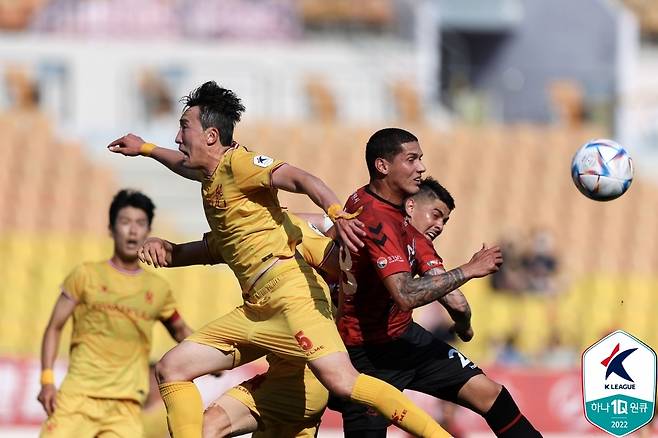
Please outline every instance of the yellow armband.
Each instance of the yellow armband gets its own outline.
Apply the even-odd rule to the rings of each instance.
[[[357,217],[362,211],[364,207],[360,207],[357,211],[353,213],[347,213],[343,211],[342,207],[338,204],[332,204],[327,210],[327,214],[330,219],[334,222],[339,218],[346,219],[352,219]]]
[[[150,156],[152,152],[156,147],[156,145],[152,143],[143,143],[140,147],[139,151],[141,155],[146,156]]]
[[[54,384],[54,373],[52,369],[43,369],[41,373],[40,381],[41,385],[45,385]]]

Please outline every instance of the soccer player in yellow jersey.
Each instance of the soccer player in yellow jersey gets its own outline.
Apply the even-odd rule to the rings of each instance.
[[[204,415],[204,436],[221,437],[239,429],[242,433],[254,432],[253,438],[282,438],[286,437],[315,438],[328,398],[328,392],[303,362],[285,360],[270,352],[267,356],[269,369],[231,389],[210,404]],[[177,267],[190,265],[223,263],[217,247],[217,242],[211,233],[205,233],[203,240],[181,244],[176,244],[154,237],[148,238],[140,252],[140,259],[155,266]],[[303,237],[297,249],[307,262],[328,280],[336,284],[340,270],[338,259],[338,247],[332,239],[326,237],[312,223],[317,222],[321,225],[322,215],[310,214],[308,222],[293,214],[288,213],[289,220],[301,230]],[[241,410],[233,409],[230,421],[220,406],[235,405],[236,400],[245,406]]]
[[[74,269],[63,282],[60,294],[43,337],[41,359],[42,364],[41,389],[38,398],[48,416],[41,430],[41,436],[47,438],[68,437],[142,437],[141,406],[149,390],[148,363],[154,322],[161,321],[174,339],[180,342],[192,332],[179,315],[169,285],[160,277],[139,267],[137,253],[149,233],[153,217],[154,205],[148,197],[139,192],[122,190],[113,199],[109,212],[109,229],[114,242],[114,252],[110,260],[85,263]],[[73,325],[68,372],[59,390],[55,388],[52,368],[58,350],[62,329],[72,315]]]
[[[280,207],[276,194],[278,189],[306,194],[333,219],[344,244],[356,252],[363,230],[342,209],[336,195],[319,179],[300,169],[269,157],[251,152],[233,142],[233,130],[245,108],[235,94],[209,81],[183,99],[186,107],[180,120],[180,128],[176,138],[179,151],[156,147],[133,135],[127,135],[109,144],[110,151],[130,155],[149,155],[180,175],[201,182],[204,210],[223,259],[234,272],[243,290],[244,305],[210,323],[164,355],[156,367],[162,396],[168,411],[168,422],[174,438],[202,437],[203,409],[200,394],[191,380],[212,371],[234,368],[268,352],[286,360],[306,363],[324,386],[336,395],[372,407],[401,428],[417,436],[448,436],[435,421],[391,385],[356,372],[350,361],[334,323],[327,284],[295,251],[301,237],[300,229],[293,225]],[[245,409],[243,404],[221,406],[231,419],[232,409]]]

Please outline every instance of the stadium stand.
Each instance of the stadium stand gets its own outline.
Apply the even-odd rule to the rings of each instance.
[[[498,126],[459,126],[442,131],[424,123],[408,127],[419,135],[430,174],[438,178],[455,196],[457,207],[445,232],[436,245],[449,267],[467,260],[483,241],[492,242],[511,231],[523,236],[540,227],[553,233],[560,269],[560,291],[552,294],[504,294],[493,292],[486,281],[475,281],[464,288],[472,304],[477,335],[471,343],[460,346],[476,361],[492,360],[491,344],[517,331],[519,348],[527,355],[538,355],[547,343],[556,320],[560,338],[573,347],[584,348],[612,327],[615,321],[649,343],[658,341],[658,329],[647,313],[640,315],[634,309],[656,307],[658,279],[649,274],[656,263],[656,239],[655,208],[658,190],[640,178],[625,196],[611,203],[598,203],[585,199],[571,184],[568,165],[575,146],[602,134],[589,127],[573,128],[530,125]],[[6,152],[0,166],[0,250],[5,263],[0,264],[0,274],[5,280],[0,300],[6,316],[0,320],[0,329],[7,333],[0,342],[0,351],[20,355],[37,354],[41,334],[62,278],[79,261],[102,258],[111,251],[105,238],[107,205],[119,186],[111,170],[87,157],[82,145],[57,140],[43,115],[24,112],[19,120],[14,113],[0,116],[0,148]],[[343,197],[368,180],[362,156],[363,145],[375,127],[342,125],[313,121],[300,123],[247,122],[236,131],[240,142],[261,152],[281,157],[322,177]],[[207,288],[211,283],[237,287],[232,275],[224,268],[201,268],[160,271],[170,281],[187,319],[196,327],[239,303],[239,294]],[[281,194],[282,202],[293,211],[314,211],[315,207],[299,196]],[[157,335],[153,355],[161,354],[169,345],[164,336]],[[604,245],[606,257],[600,257]]]

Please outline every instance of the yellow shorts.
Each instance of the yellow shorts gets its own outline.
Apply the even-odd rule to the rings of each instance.
[[[268,351],[288,360],[304,362],[322,357],[335,352],[346,352],[345,347],[339,335],[333,318],[328,286],[316,272],[302,260],[295,258],[278,264],[265,273],[255,284],[242,306],[208,324],[190,336],[187,340],[213,347],[227,353],[234,353],[234,367],[251,361]]]
[[[39,437],[47,438],[92,437],[107,438],[130,437],[141,437],[143,433],[142,421],[140,416],[141,406],[135,401],[127,400],[95,398],[79,394],[65,393],[61,392],[57,393],[55,412],[43,423]]]
[[[259,421],[259,430],[252,436],[260,438],[270,438],[315,437],[318,428],[327,403],[329,393],[314,375],[309,368],[298,361],[288,362],[276,356],[269,354],[268,359],[270,366],[266,373],[258,375],[227,391],[226,395],[233,397],[249,408]]]

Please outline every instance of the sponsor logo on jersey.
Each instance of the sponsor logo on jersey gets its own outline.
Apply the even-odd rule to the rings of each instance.
[[[377,266],[379,269],[383,269],[387,266],[388,262],[388,261],[386,257],[379,257],[376,262]]]
[[[253,162],[255,165],[264,168],[268,167],[273,164],[274,161],[273,158],[263,155],[258,155],[254,157]]]

